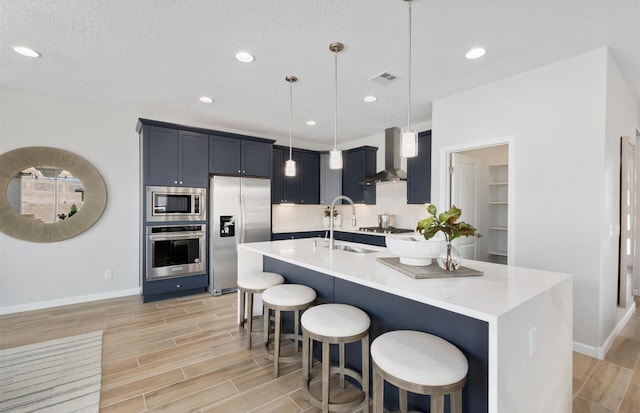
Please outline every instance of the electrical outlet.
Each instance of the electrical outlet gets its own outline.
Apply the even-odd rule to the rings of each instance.
[[[528,353],[529,357],[533,357],[536,351],[537,343],[536,331],[536,327],[532,327],[529,331],[528,338],[529,338],[528,343]]]
[[[106,269],[104,275],[105,279],[111,279],[113,275],[113,270],[111,269]]]

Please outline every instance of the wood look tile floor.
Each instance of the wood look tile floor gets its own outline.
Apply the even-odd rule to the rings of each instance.
[[[101,395],[101,412],[176,412],[223,413],[258,412],[264,413],[313,412],[318,411],[303,400],[301,386],[301,370],[297,364],[282,365],[280,378],[272,378],[272,365],[263,356],[260,344],[249,350],[245,348],[245,337],[240,336],[236,323],[236,294],[219,297],[202,294],[183,298],[143,304],[138,296],[119,298],[0,316],[0,348],[8,348],[103,329],[103,375]],[[637,310],[628,324],[615,341],[605,360],[597,360],[577,353],[573,354],[574,413],[591,412],[640,412],[640,310]],[[348,389],[343,392],[343,397],[350,397]]]

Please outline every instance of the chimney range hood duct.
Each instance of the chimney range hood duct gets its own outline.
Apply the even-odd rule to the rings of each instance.
[[[401,169],[401,141],[402,143],[401,129],[397,127],[393,127],[385,130],[385,169],[371,176],[369,176],[360,181],[359,184],[364,185],[369,185],[384,182],[391,182],[406,181],[407,177],[406,172]]]

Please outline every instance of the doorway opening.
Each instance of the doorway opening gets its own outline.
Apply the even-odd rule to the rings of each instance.
[[[505,264],[513,264],[513,169],[510,161],[513,157],[513,142],[508,138],[503,140],[473,144],[466,147],[444,148],[446,172],[445,194],[444,198],[447,208],[454,205],[462,210],[462,220],[475,226],[482,237],[462,237],[454,241],[455,246],[460,252],[463,258]]]

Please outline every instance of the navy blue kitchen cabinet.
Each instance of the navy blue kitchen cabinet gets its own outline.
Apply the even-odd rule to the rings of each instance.
[[[325,237],[325,231],[302,231],[300,232],[291,232],[277,233],[273,233],[271,237],[273,241],[280,240],[294,239],[313,238]]]
[[[141,130],[143,141],[144,171],[143,182],[147,185],[203,187],[208,186],[208,161],[207,156],[208,144],[207,135],[196,132],[144,125]]]
[[[208,285],[208,277],[206,274],[195,275],[151,281],[144,281],[143,302],[148,302],[194,294],[203,293]]]
[[[239,176],[264,177],[271,177],[271,154],[272,143],[236,137],[209,135],[209,173],[213,174]]]
[[[369,146],[364,146],[349,150],[343,152],[343,162],[342,185],[343,194],[351,198],[355,203],[373,205],[376,203],[376,185],[360,185],[359,182],[366,177],[376,173],[376,156],[377,148]]]
[[[385,236],[370,235],[364,234],[354,233],[352,238],[352,242],[383,247],[386,247]]]
[[[305,204],[319,204],[320,166],[320,161],[319,152],[297,149],[292,149],[291,157],[296,163],[296,176],[291,177],[285,176],[284,171],[285,162],[289,159],[289,147],[273,146],[273,162],[271,188],[272,198],[272,204],[286,203]]]
[[[431,188],[431,149],[432,145],[431,136],[431,130],[418,133],[418,156],[407,159],[407,204],[424,204],[430,202]]]
[[[282,203],[284,199],[283,189],[284,181],[283,183],[284,175],[284,149],[274,147],[272,150],[272,166],[271,189],[271,204],[278,204]]]
[[[300,204],[320,204],[320,155],[316,152],[308,152],[304,151],[300,153],[300,162],[298,168],[300,191]]]

